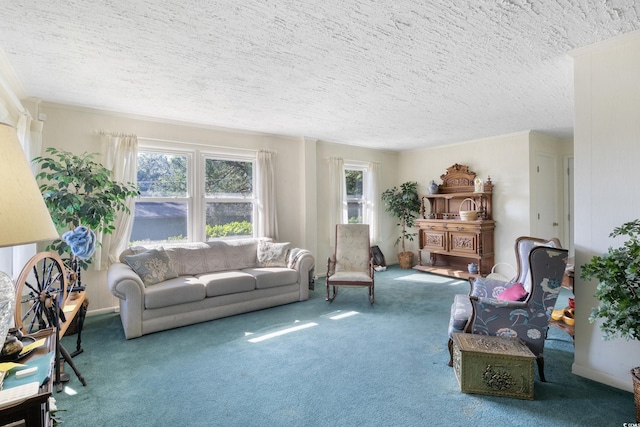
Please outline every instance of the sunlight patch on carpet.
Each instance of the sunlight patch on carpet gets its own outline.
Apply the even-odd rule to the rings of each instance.
[[[68,386],[65,386],[63,390],[64,393],[71,396],[78,394],[78,392],[72,388]]]
[[[330,317],[331,320],[339,320],[344,318],[353,316],[359,314],[359,312],[355,311],[350,311],[346,312],[334,315],[335,316]]]
[[[256,343],[280,336],[290,333],[298,331],[319,325],[315,322],[307,323],[273,332],[247,340],[252,343]]]
[[[427,283],[440,284],[457,285],[461,283],[461,280],[448,277],[429,274],[423,273],[415,273],[395,278],[392,280],[401,281]]]

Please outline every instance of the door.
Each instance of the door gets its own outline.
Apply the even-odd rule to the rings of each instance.
[[[564,221],[566,242],[565,246],[568,247],[570,256],[574,255],[574,227],[573,223],[574,201],[574,159],[572,156],[566,158],[565,195],[566,193],[565,202],[565,210]]]
[[[545,153],[538,153],[536,156],[536,163],[534,188],[535,192],[534,232],[534,236],[547,239],[554,237],[560,238],[558,210],[558,185],[557,160],[556,156]]]

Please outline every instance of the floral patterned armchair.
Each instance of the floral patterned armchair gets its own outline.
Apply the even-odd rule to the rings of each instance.
[[[550,316],[559,293],[567,261],[567,251],[559,248],[559,242],[555,239],[548,241],[523,236],[516,241],[516,251],[518,255],[518,275],[512,284],[484,278],[472,281],[471,295],[456,295],[452,306],[449,330],[449,349],[452,353],[452,342],[451,337],[454,332],[462,332],[520,338],[536,356],[540,380],[545,382],[543,352]],[[528,295],[522,300],[514,301],[499,299],[498,297],[502,291],[521,282]]]

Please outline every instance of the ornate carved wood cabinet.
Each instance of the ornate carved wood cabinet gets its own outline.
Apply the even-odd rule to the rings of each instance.
[[[419,262],[415,269],[449,276],[465,278],[469,276],[467,265],[475,262],[479,267],[479,273],[483,275],[489,274],[494,262],[494,222],[492,218],[492,193],[493,185],[489,176],[483,183],[466,165],[453,164],[441,178],[443,182],[439,187],[439,192],[435,194],[421,195],[421,219],[416,220],[416,225],[419,229],[419,247],[418,256]],[[460,211],[477,211],[477,220],[462,220]]]

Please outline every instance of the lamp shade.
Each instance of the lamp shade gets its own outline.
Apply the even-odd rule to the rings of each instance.
[[[55,227],[32,172],[31,168],[18,139],[15,129],[8,125],[0,123],[0,247],[18,245],[57,239],[59,235]]]

